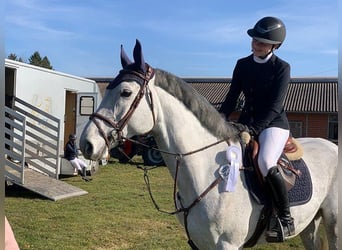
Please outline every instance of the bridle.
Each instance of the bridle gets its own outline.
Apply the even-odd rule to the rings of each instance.
[[[122,133],[124,128],[127,124],[129,120],[138,106],[142,98],[147,94],[149,98],[150,102],[150,108],[152,112],[153,124],[155,124],[155,116],[153,104],[153,100],[151,92],[148,87],[148,82],[153,78],[154,74],[154,69],[146,63],[146,73],[141,73],[137,71],[128,69],[122,69],[119,74],[129,74],[133,75],[139,79],[142,80],[142,84],[140,84],[140,88],[128,111],[126,113],[119,121],[112,120],[101,114],[96,112],[91,115],[89,119],[94,122],[105,142],[108,149],[109,154],[111,142],[109,138],[101,127],[98,120],[102,120],[108,124],[113,128],[112,132],[110,133],[111,139],[119,142],[119,144],[123,142],[123,137]]]

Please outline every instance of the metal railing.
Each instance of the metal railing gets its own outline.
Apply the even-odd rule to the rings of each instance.
[[[60,156],[59,158],[60,140],[60,120],[46,112],[45,112],[18,98],[14,97],[14,104],[11,113],[21,118],[24,117],[25,125],[23,128],[24,137],[17,137],[11,136],[13,129],[9,127],[6,131],[6,136],[11,139],[5,143],[10,145],[16,143],[22,145],[22,151],[16,150],[18,155],[23,159],[18,160],[23,164],[23,168],[25,164],[38,171],[55,178],[58,179],[59,174]],[[13,147],[5,152],[9,155],[14,153],[14,147]],[[9,116],[7,120],[11,120]],[[6,110],[10,110],[8,107]],[[12,150],[13,152],[7,152]],[[24,182],[23,178],[22,182]]]
[[[26,117],[21,115],[17,113],[13,110],[5,106],[5,153],[6,157],[5,166],[5,174],[7,179],[20,183],[24,183],[25,152],[26,122]]]

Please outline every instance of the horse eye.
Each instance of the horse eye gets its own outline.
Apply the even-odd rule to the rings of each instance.
[[[124,89],[121,93],[121,97],[129,97],[132,93],[130,90],[126,89]]]

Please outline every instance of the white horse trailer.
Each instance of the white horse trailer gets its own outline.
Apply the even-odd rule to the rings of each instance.
[[[65,142],[66,143],[70,134],[76,134],[78,138],[90,116],[96,109],[101,97],[96,82],[92,80],[15,61],[7,59],[5,61],[5,104],[11,111],[6,114],[8,123],[6,123],[6,147],[5,151],[9,159],[25,159],[25,164],[31,166],[35,169],[57,179],[62,175],[74,175],[74,171],[69,162],[63,159]],[[20,143],[20,148],[16,148],[17,141],[23,140],[23,136],[17,133],[20,129],[16,128],[16,120],[13,112],[17,113],[25,118],[25,132],[26,139]],[[97,162],[88,162],[89,167],[88,170],[92,171],[97,168]],[[24,123],[20,120],[20,124]]]

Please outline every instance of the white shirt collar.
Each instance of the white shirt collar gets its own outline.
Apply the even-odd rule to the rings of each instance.
[[[256,63],[265,63],[272,57],[273,53],[269,53],[266,57],[262,59],[263,58],[256,57],[258,56],[253,55],[253,58]]]

